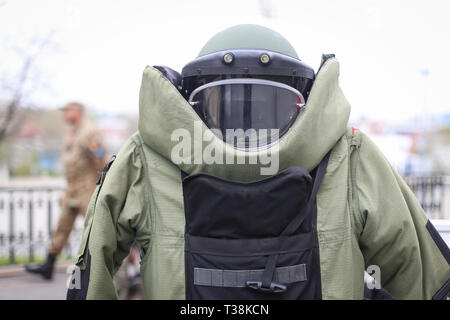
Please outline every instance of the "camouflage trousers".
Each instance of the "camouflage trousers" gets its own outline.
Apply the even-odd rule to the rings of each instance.
[[[60,254],[67,242],[74,225],[76,219],[79,214],[85,216],[87,208],[87,203],[83,205],[74,206],[69,204],[66,197],[64,197],[62,203],[62,211],[59,217],[56,231],[52,235],[51,242],[50,246],[48,250],[49,253],[56,256]]]

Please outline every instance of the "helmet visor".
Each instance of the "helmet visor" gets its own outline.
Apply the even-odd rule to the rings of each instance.
[[[238,147],[251,148],[259,147],[273,143],[287,132],[304,109],[305,99],[299,91],[282,83],[267,80],[247,78],[236,78],[211,82],[199,87],[192,92],[189,98],[189,102],[200,117],[211,130],[226,142]]]

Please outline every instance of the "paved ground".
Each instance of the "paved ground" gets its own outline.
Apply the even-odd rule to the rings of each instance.
[[[62,272],[54,273],[53,281],[49,281],[45,280],[40,277],[29,274],[24,274],[16,276],[6,277],[0,277],[0,300],[10,299],[11,300],[32,300],[36,299],[41,300],[58,300],[65,299],[67,290],[66,287],[66,282],[69,275]]]

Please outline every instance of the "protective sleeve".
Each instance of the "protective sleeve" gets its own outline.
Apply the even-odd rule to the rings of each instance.
[[[355,194],[357,199],[355,211],[359,222],[359,244],[365,260],[366,267],[374,266],[379,268],[382,287],[397,299],[445,299],[449,290],[450,268],[449,249],[432,226],[413,193],[396,171],[392,167],[372,141],[365,135],[361,133],[361,142],[357,152],[357,160],[354,181]]]
[[[99,179],[97,187],[90,201],[85,222],[83,237],[78,256],[75,261],[75,267],[67,295],[67,299],[118,299],[113,279],[116,272],[124,259],[128,254],[131,246],[136,239],[145,250],[149,246],[150,224],[148,212],[149,208],[146,195],[146,187],[144,175],[144,167],[140,155],[142,150],[131,137],[120,151],[107,172],[103,170]]]

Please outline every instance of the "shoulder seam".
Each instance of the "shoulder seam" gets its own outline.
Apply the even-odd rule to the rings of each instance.
[[[139,132],[136,132],[132,137],[132,139],[135,144],[137,149],[139,149],[139,157],[141,161],[144,172],[145,177],[146,195],[145,197],[146,207],[150,223],[150,229],[152,235],[154,232],[155,222],[154,211],[152,207],[152,187],[150,181],[150,171],[148,165],[147,158],[144,149],[144,145],[141,137]]]
[[[364,221],[361,211],[358,192],[357,189],[357,174],[360,158],[360,150],[362,134],[358,128],[352,127],[348,131],[348,135],[350,150],[350,160],[349,158],[350,166],[350,177],[352,200],[351,207],[352,205],[353,216],[360,222],[362,227],[364,226]],[[352,148],[354,148],[352,153]]]

